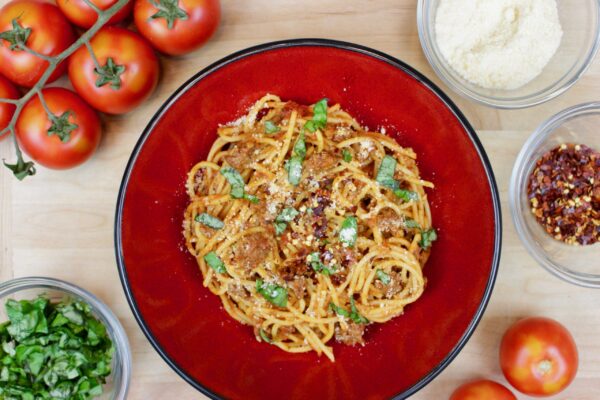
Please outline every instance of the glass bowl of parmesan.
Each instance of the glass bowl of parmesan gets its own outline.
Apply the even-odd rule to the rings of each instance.
[[[435,72],[452,89],[463,96],[485,105],[503,109],[518,109],[540,104],[556,97],[568,90],[585,72],[594,58],[600,44],[600,0],[567,1],[559,0],[419,0],[417,11],[418,32],[424,53]]]

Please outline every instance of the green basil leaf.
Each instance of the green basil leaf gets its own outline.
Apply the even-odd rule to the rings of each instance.
[[[287,289],[279,285],[266,283],[261,279],[256,280],[256,291],[264,297],[268,301],[277,306],[282,307],[287,307],[288,294]]]
[[[304,132],[301,132],[293,148],[293,155],[294,155],[302,159],[302,161],[303,161],[306,155],[306,145]]]
[[[295,156],[289,159],[288,168],[288,180],[291,185],[296,186],[300,183],[302,172],[302,158]]]
[[[242,176],[237,170],[232,167],[227,166],[220,169],[220,173],[224,176],[231,186],[231,190],[230,194],[232,198],[238,199],[243,198],[244,192],[245,183]]]
[[[275,232],[277,236],[281,235],[285,230],[287,227],[287,223],[285,222],[275,222],[274,224],[275,228]]]
[[[420,247],[424,249],[425,249],[429,248],[432,244],[433,241],[437,240],[438,236],[436,230],[433,228],[430,229],[425,231],[421,231],[421,239],[419,243]]]
[[[281,129],[271,121],[266,121],[265,124],[265,132],[268,134],[274,134],[280,131]]]
[[[419,196],[416,192],[403,189],[395,189],[394,192],[395,195],[400,198],[406,202],[419,200]]]
[[[338,315],[343,317],[348,318],[350,317],[350,312],[341,307],[336,305],[332,302],[331,302],[329,306],[330,306],[330,309]]]
[[[256,196],[248,193],[244,193],[243,196],[243,198],[249,201],[254,204],[258,204],[259,202],[259,198]]]
[[[351,152],[347,149],[343,149],[342,152],[343,160],[348,163],[352,161],[352,156]]]
[[[280,214],[276,217],[276,221],[279,222],[291,222],[295,219],[298,214],[299,216],[299,211],[298,211],[292,207],[288,207],[284,209],[283,209]]]
[[[335,268],[336,267],[331,267],[331,268],[323,264],[320,259],[320,255],[318,252],[314,252],[309,255],[309,264],[314,271],[322,273],[324,275],[329,276],[336,273]]]
[[[348,216],[343,222],[339,234],[339,239],[341,242],[349,247],[353,247],[355,245],[357,238],[357,234],[358,226],[356,218],[353,216]]]
[[[208,253],[203,257],[205,261],[209,266],[210,267],[218,273],[227,273],[225,265],[218,255],[214,251]]]
[[[377,277],[384,285],[388,285],[391,281],[391,277],[385,272],[383,270],[379,270],[379,268],[376,272]]]
[[[263,340],[267,343],[271,344],[272,343],[272,339],[270,338],[269,337],[265,331],[261,328],[260,330],[259,328],[259,334],[262,339]]]
[[[386,154],[383,158],[376,176],[376,182],[383,186],[384,186],[393,190],[397,189],[399,185],[394,177],[397,161],[392,157]]]
[[[211,228],[219,230],[223,228],[224,226],[224,222],[219,219],[206,213],[202,213],[198,215],[197,215],[195,219],[198,222],[210,228]]]
[[[406,219],[404,222],[404,224],[405,228],[410,229],[420,229],[420,225],[419,223],[412,219]]]
[[[328,99],[324,98],[316,103],[313,109],[313,116],[312,120],[307,122],[304,128],[311,132],[315,132],[318,129],[322,129],[326,127],[327,121],[327,107]]]
[[[350,297],[351,308],[351,312],[350,317],[355,323],[360,324],[365,324],[370,323],[368,319],[360,315],[357,308],[356,309],[354,298]]]

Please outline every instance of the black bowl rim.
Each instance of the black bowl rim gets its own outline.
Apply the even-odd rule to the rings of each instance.
[[[357,44],[329,39],[311,38],[303,38],[270,42],[250,47],[231,54],[211,64],[194,75],[183,84],[163,103],[150,120],[136,144],[128,161],[120,186],[116,208],[114,237],[116,258],[121,282],[128,302],[136,320],[149,342],[169,366],[182,378],[200,392],[212,399],[223,399],[222,395],[214,392],[190,376],[178,364],[171,360],[151,331],[140,312],[129,284],[123,255],[121,233],[122,215],[128,183],[138,155],[159,120],[180,97],[198,82],[217,70],[231,63],[252,55],[281,48],[314,46],[319,47],[328,47],[356,52],[386,62],[413,77],[434,93],[449,108],[464,127],[478,153],[485,170],[491,190],[491,195],[494,209],[495,229],[494,255],[488,280],[484,294],[476,312],[466,331],[454,347],[443,360],[415,384],[404,391],[395,395],[393,399],[406,399],[427,385],[449,365],[470,339],[482,317],[491,296],[499,267],[502,236],[502,224],[499,192],[492,168],[484,148],[475,131],[466,118],[449,97],[436,85],[415,69],[396,58],[377,50]]]

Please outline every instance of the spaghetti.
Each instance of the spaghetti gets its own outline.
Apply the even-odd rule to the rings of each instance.
[[[326,98],[311,106],[282,101],[275,95],[266,95],[255,104],[243,118],[218,128],[218,136],[205,161],[199,162],[189,172],[186,188],[190,198],[183,225],[187,248],[196,258],[204,278],[204,285],[221,298],[225,310],[239,322],[253,326],[256,338],[293,353],[315,351],[334,360],[330,339],[351,345],[363,344],[364,328],[371,323],[383,323],[401,314],[407,305],[416,301],[424,291],[425,281],[422,270],[437,234],[433,228],[425,189],[434,185],[421,179],[413,150],[402,147],[383,133],[366,131],[338,105],[328,107]]]

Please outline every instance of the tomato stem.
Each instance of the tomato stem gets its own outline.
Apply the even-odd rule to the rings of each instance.
[[[13,137],[15,152],[17,160],[15,164],[10,164],[3,160],[4,165],[13,172],[14,176],[20,180],[35,174],[36,170],[33,162],[24,160],[16,137],[15,126],[24,105],[36,94],[40,95],[42,89],[59,64],[66,59],[82,46],[88,44],[91,38],[118,12],[131,0],[119,0],[109,8],[102,11],[89,0],[83,0],[98,14],[98,18],[92,27],[81,35],[74,43],[57,55],[49,56],[39,53],[28,47],[26,43],[31,33],[31,28],[25,28],[19,24],[18,18],[12,21],[12,29],[0,33],[0,38],[10,43],[10,50],[20,50],[25,51],[48,62],[48,66],[40,78],[32,88],[18,100],[0,98],[0,103],[9,103],[15,105],[15,110],[9,124],[1,133],[9,131]],[[58,117],[50,112],[48,115],[57,131],[50,133],[53,128],[49,128],[49,134],[57,134],[63,141],[70,136],[70,132],[78,126],[68,121],[68,112]],[[42,105],[46,104],[41,96]],[[46,111],[49,112],[46,105]]]
[[[38,91],[38,96],[42,105],[50,120],[52,124],[47,131],[48,136],[56,135],[64,143],[68,142],[71,136],[71,132],[77,129],[78,125],[70,122],[69,118],[73,113],[69,110],[58,116],[52,112],[49,108],[41,91]]]
[[[148,0],[152,5],[158,9],[158,12],[151,16],[152,19],[164,18],[167,22],[168,29],[172,29],[176,20],[178,19],[183,20],[188,20],[188,15],[186,11],[178,6],[179,0]]]
[[[3,39],[10,43],[9,49],[14,51],[15,50],[24,50],[26,46],[26,43],[31,33],[31,28],[25,28],[18,22],[18,18],[12,19],[12,29],[0,33],[0,39]]]
[[[109,83],[112,89],[116,90],[120,89],[121,85],[121,80],[120,76],[125,72],[126,67],[123,65],[115,64],[112,58],[107,58],[106,64],[99,68],[95,68],[94,72],[98,75],[98,77],[95,83],[97,87],[101,87]]]

